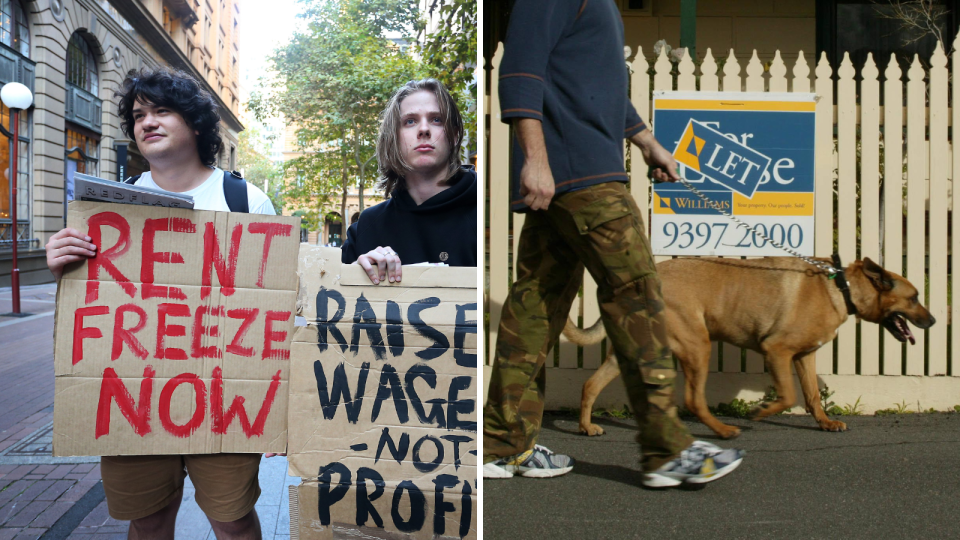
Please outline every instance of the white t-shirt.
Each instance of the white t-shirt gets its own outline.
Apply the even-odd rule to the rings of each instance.
[[[195,209],[200,210],[224,211],[230,212],[223,190],[223,177],[224,173],[220,168],[215,168],[210,176],[198,187],[182,193],[193,197]],[[256,214],[276,215],[275,209],[267,196],[261,189],[246,181],[249,213]],[[149,171],[142,174],[135,184],[156,189],[162,189],[152,179],[151,173]]]

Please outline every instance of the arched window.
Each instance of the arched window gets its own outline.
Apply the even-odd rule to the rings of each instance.
[[[0,103],[0,220],[11,218],[10,181],[10,162],[12,147],[12,136],[13,128],[11,115],[7,107]],[[29,215],[29,187],[30,159],[29,150],[30,136],[28,114],[23,110],[19,116],[20,122],[18,160],[18,222],[26,220]]]
[[[86,174],[97,174],[97,168],[99,136],[82,128],[76,127],[66,129],[66,155],[68,176],[72,177],[72,172],[78,172]],[[74,162],[71,170],[70,161]]]
[[[18,51],[25,57],[29,58],[30,52],[30,40],[27,19],[19,0],[0,0],[0,42]]]
[[[79,33],[74,33],[69,42],[67,50],[67,81],[84,90],[94,95],[98,95],[98,81],[97,60],[87,41]]]
[[[79,33],[75,32],[68,41],[66,64],[66,81],[67,99],[65,114],[64,152],[65,184],[65,203],[74,197],[74,173],[81,173],[98,176],[99,150],[102,108],[102,101],[98,98],[99,88],[98,65],[97,56],[89,41]]]

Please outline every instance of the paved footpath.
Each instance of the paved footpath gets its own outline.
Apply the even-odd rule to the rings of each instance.
[[[744,448],[747,453],[739,470],[697,490],[652,490],[642,489],[633,421],[602,419],[597,422],[608,432],[599,438],[579,435],[576,417],[546,414],[539,442],[554,451],[571,455],[578,460],[571,474],[549,479],[516,478],[483,482],[484,538],[517,540],[551,538],[734,539],[960,539],[960,413],[844,417],[851,430],[840,434],[820,431],[809,415],[779,416],[759,422],[723,419],[744,429],[743,435],[732,441],[717,441],[703,423],[686,421],[694,436],[723,446]]]
[[[0,316],[0,540],[69,539],[122,539],[127,537],[128,523],[114,520],[108,516],[101,483],[98,458],[55,458],[51,456],[54,387],[53,332],[56,287],[52,284],[21,288],[21,310],[32,315],[22,318]],[[288,477],[286,458],[276,457],[262,460],[259,479],[262,493],[257,505],[264,539],[289,539],[288,486],[299,484],[299,478]],[[214,536],[206,518],[195,502],[195,491],[188,478],[177,523],[176,539],[212,540]],[[11,312],[10,288],[0,288],[0,314]]]

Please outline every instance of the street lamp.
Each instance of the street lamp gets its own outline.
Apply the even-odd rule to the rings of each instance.
[[[18,189],[17,185],[18,175],[17,171],[19,142],[19,111],[31,107],[33,100],[33,96],[30,90],[23,84],[12,82],[4,85],[0,90],[0,101],[12,112],[13,134],[13,147],[10,165],[12,188],[11,202],[12,230],[12,265],[11,276],[13,316],[24,316],[20,310],[19,270],[17,257],[18,253],[17,193]]]

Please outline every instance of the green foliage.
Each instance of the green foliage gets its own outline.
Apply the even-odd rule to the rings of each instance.
[[[237,168],[243,172],[245,180],[255,185],[266,193],[278,212],[282,211],[283,205],[281,190],[282,167],[269,158],[269,149],[264,142],[257,127],[249,127],[240,133],[238,138],[237,159]]]
[[[567,407],[560,407],[556,414],[564,416],[578,417],[580,409]]]
[[[893,414],[911,414],[915,411],[909,410],[909,406],[904,400],[900,403],[894,403],[894,406],[891,408],[881,409],[876,411],[875,414],[877,416],[883,416]]]
[[[478,16],[476,0],[429,0],[426,15],[439,16],[439,22],[435,31],[426,35],[420,49],[421,54],[431,76],[440,80],[454,95],[464,120],[465,134],[468,150],[476,152],[476,83],[474,77],[477,55],[477,40]]]
[[[907,404],[905,400],[904,400],[899,403],[894,403],[893,407],[877,410],[875,413],[876,416],[882,416],[904,414],[928,414],[941,412],[932,407],[925,409],[922,407],[919,401],[916,402],[916,410],[911,409],[912,404]],[[955,405],[952,409],[942,412],[954,413],[952,412],[960,413],[960,405]]]
[[[326,213],[315,209],[308,209],[306,210],[302,209],[294,212],[293,215],[301,217],[302,227],[311,230],[317,230],[322,229],[324,221],[326,217]]]
[[[271,60],[277,76],[265,83],[264,90],[251,95],[251,108],[259,118],[275,117],[282,114],[288,122],[297,126],[297,149],[303,155],[285,163],[285,198],[296,206],[317,210],[332,203],[339,195],[341,216],[345,215],[347,193],[352,187],[369,188],[376,177],[375,147],[380,114],[395,91],[406,82],[425,75],[422,64],[386,38],[386,32],[407,31],[415,32],[422,27],[417,6],[405,0],[304,0],[306,29],[293,35],[289,44],[277,50]]]
[[[842,416],[860,416],[863,414],[862,405],[860,402],[862,396],[859,396],[854,404],[847,404],[842,406],[832,407],[830,414]]]
[[[630,419],[634,417],[628,406],[624,404],[622,409],[598,409],[593,412],[593,416],[603,416],[621,419]]]
[[[739,398],[735,398],[729,403],[719,403],[716,408],[710,408],[715,415],[736,418],[750,418],[752,409],[760,402],[748,402]]]
[[[720,403],[714,408],[709,409],[716,415],[737,418],[751,418],[754,414],[755,410],[767,403],[775,402],[779,397],[775,388],[771,386],[767,388],[763,396],[757,400],[748,401],[738,398],[733,399],[730,403]],[[782,410],[779,414],[785,414]]]
[[[592,417],[609,417],[628,420],[634,417],[633,415],[628,406],[629,405],[624,404],[622,409],[596,409],[592,411]],[[579,418],[581,410],[580,408],[561,407],[558,412],[562,415],[575,417]]]
[[[821,404],[821,407],[827,415],[832,413],[830,411],[836,408],[836,404],[829,399],[834,395],[835,392],[829,390],[829,387],[825,385],[824,388],[820,389],[819,392]]]

